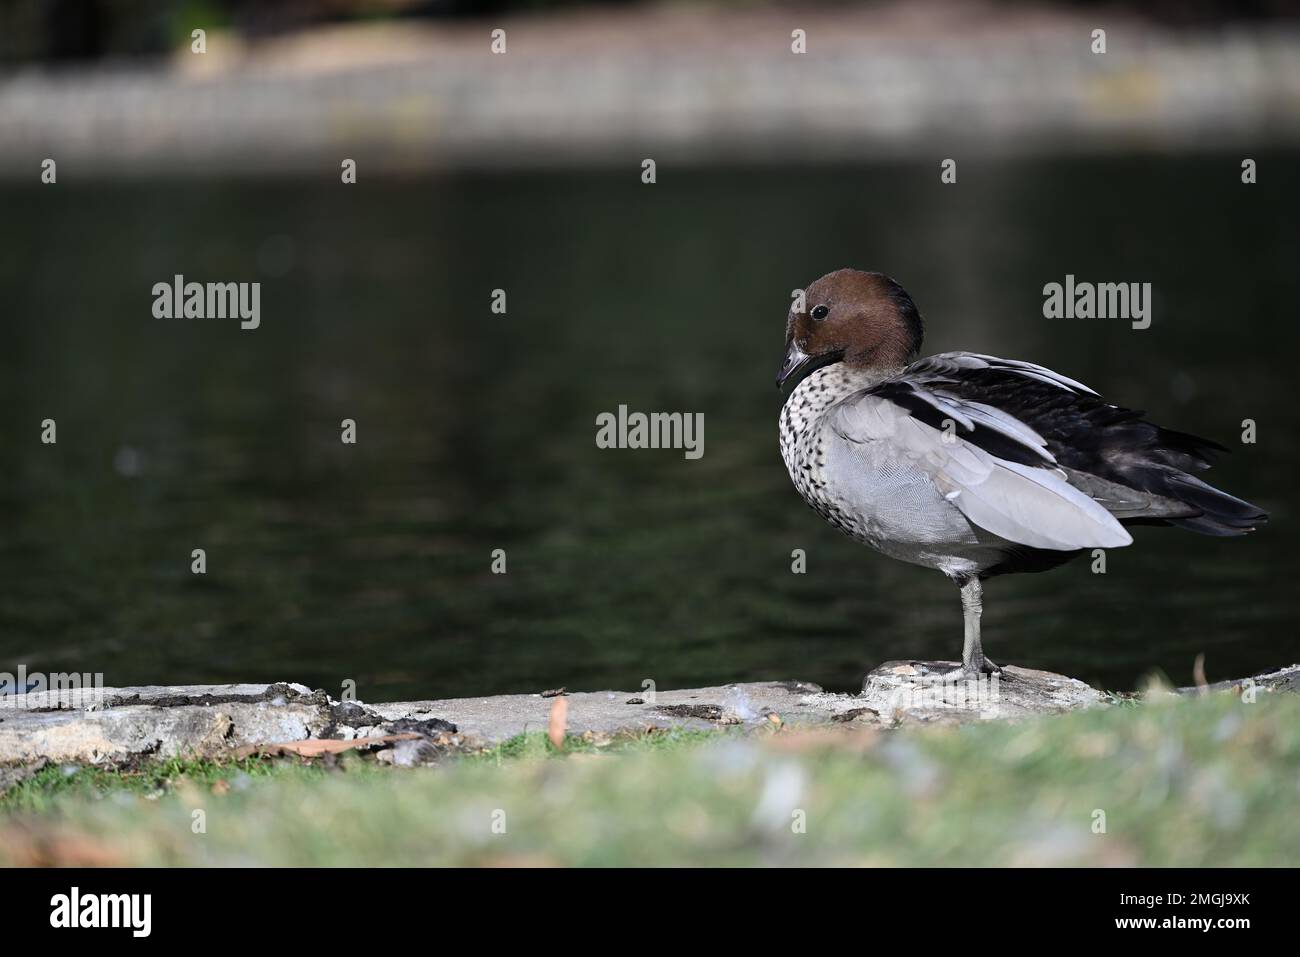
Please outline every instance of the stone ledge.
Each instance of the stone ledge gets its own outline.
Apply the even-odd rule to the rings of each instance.
[[[117,765],[178,756],[221,757],[267,749],[294,751],[295,742],[356,742],[358,747],[399,751],[402,763],[427,763],[444,753],[493,745],[527,731],[546,731],[556,694],[523,694],[371,704],[340,702],[298,683],[112,688],[72,695],[34,693],[0,701],[0,765],[30,766],[48,762]],[[611,735],[659,729],[735,727],[739,729],[822,725],[887,728],[907,724],[1010,720],[1107,704],[1108,697],[1074,678],[1010,666],[997,678],[974,683],[946,681],[943,677],[956,663],[895,660],[870,672],[860,695],[834,694],[806,682],[757,682],[647,693],[614,691],[565,693],[567,732]],[[1206,690],[1237,693],[1249,681],[1262,692],[1300,692],[1300,664],[1245,679],[1217,683]],[[321,753],[342,749],[298,746],[297,753]]]

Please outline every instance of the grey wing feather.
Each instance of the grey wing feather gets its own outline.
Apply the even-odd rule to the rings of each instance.
[[[1040,365],[1020,360],[1005,359],[977,353],[953,352],[937,354],[917,361],[904,370],[903,376],[912,379],[923,380],[932,376],[942,377],[945,373],[950,374],[964,370],[993,369],[1019,375],[1047,383],[1066,390],[1092,395],[1098,394],[1086,385]]]
[[[891,452],[925,473],[941,494],[973,524],[1007,540],[1031,547],[1059,550],[1124,546],[1133,541],[1127,532],[1103,506],[1069,484],[1062,469],[1056,468],[1041,436],[1018,419],[990,406],[967,402],[928,389],[909,375],[911,367],[899,378],[908,378],[908,403],[918,400],[959,422],[980,422],[1038,456],[1041,465],[1028,465],[1002,458],[964,439],[954,431],[936,428],[887,396],[867,390],[845,401],[832,414],[831,428],[844,440],[859,443],[886,442]],[[964,361],[983,358],[953,353]]]

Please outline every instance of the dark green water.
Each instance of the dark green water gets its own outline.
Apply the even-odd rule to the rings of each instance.
[[[664,171],[650,188],[632,171],[335,183],[97,183],[1,187],[4,336],[0,357],[0,509],[0,670],[102,671],[108,684],[290,679],[335,690],[352,678],[363,700],[568,688],[700,685],[741,679],[800,678],[852,689],[869,666],[894,657],[955,657],[962,629],[956,590],[937,573],[893,562],[839,536],[796,497],[777,454],[775,373],[789,291],[843,264],[887,270],[912,292],[928,322],[926,352],[964,348],[1043,362],[1170,426],[1203,434],[1235,447],[1211,478],[1272,511],[1273,524],[1248,540],[1214,540],[1171,529],[1138,530],[1136,546],[1111,552],[1105,576],[1081,561],[1050,573],[998,579],[986,589],[985,648],[996,661],[1049,668],[1122,690],[1155,668],[1184,683],[1199,651],[1213,680],[1300,659],[1296,609],[1297,325],[1297,157],[1260,155],[1260,184],[1240,185],[1237,157],[963,163],[959,186],[941,186],[935,163],[729,172]],[[177,272],[192,280],[262,281],[262,328],[243,332],[234,320],[155,320],[150,287]],[[1154,326],[1138,333],[1122,320],[1044,320],[1041,288],[1065,277],[1155,284]],[[595,416],[622,403],[635,410],[704,412],[705,456],[691,462],[678,451],[604,451],[595,446]],[[358,420],[358,445],[338,441],[342,418]],[[508,291],[508,315],[489,313],[492,289]],[[189,573],[194,547],[207,549],[208,575]],[[1258,444],[1240,445],[1242,419],[1258,421]],[[507,550],[508,574],[489,573],[492,549]],[[57,446],[38,441],[45,417],[57,419]],[[808,574],[790,573],[794,547],[807,549]]]

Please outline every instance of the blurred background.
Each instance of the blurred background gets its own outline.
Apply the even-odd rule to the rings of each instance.
[[[963,348],[1045,363],[1166,424],[1233,447],[1210,480],[1271,510],[1273,524],[1246,540],[1213,540],[1170,529],[1138,530],[1136,547],[1110,552],[1105,576],[1080,561],[1051,573],[1000,578],[987,588],[986,649],[995,661],[1057,670],[1120,691],[1157,669],[1184,685],[1201,651],[1210,680],[1242,676],[1297,659],[1294,402],[1300,119],[1300,24],[1294,4],[957,2],[773,3],[15,2],[0,5],[0,285],[4,303],[0,415],[0,671],[102,671],[108,684],[297,680],[334,691],[351,678],[365,700],[531,691],[799,678],[850,691],[884,659],[955,657],[962,632],[957,594],[942,576],[883,558],[837,534],[797,498],[777,454],[775,374],[791,290],[844,265],[888,271],[911,292],[927,321],[926,353]],[[262,325],[154,319],[151,286],[179,272],[189,280],[262,282]],[[1154,325],[1136,332],[1123,320],[1045,320],[1041,288],[1065,278],[1154,284]],[[622,404],[634,410],[704,412],[706,452],[597,450],[594,418]],[[358,445],[340,444],[339,421],[358,421]],[[39,443],[43,418],[58,421],[58,445]],[[190,551],[207,550],[207,575],[190,574]],[[489,573],[494,548],[507,550],[508,574]],[[791,574],[793,548],[807,550],[808,574]],[[357,161],[357,185],[339,182],[344,158]],[[1258,443],[1240,444],[1244,418],[1258,422]],[[496,288],[509,294],[505,317],[488,309]],[[944,158],[957,160],[957,183],[939,181]],[[1258,183],[1241,183],[1244,158],[1257,161]],[[43,159],[57,160],[57,183],[41,183]],[[641,182],[643,159],[657,161],[657,183]],[[490,52],[495,29],[505,30],[506,54]]]

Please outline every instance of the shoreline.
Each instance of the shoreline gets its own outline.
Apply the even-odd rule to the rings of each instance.
[[[818,685],[794,680],[744,683],[663,691],[548,692],[384,703],[341,701],[296,683],[162,686],[90,689],[68,702],[68,693],[30,692],[14,703],[0,702],[0,767],[50,762],[115,767],[183,757],[217,759],[261,753],[319,754],[355,749],[383,752],[400,764],[435,763],[441,755],[485,749],[529,733],[554,729],[558,710],[560,734],[611,736],[675,730],[806,728],[824,727],[891,729],[905,726],[1006,721],[1120,704],[1126,696],[1107,694],[1067,676],[1009,666],[1001,676],[979,682],[954,682],[941,677],[954,663],[894,660],[871,671],[860,694],[827,693]],[[1269,672],[1179,692],[1224,692],[1253,697],[1257,693],[1300,692],[1300,663]]]

